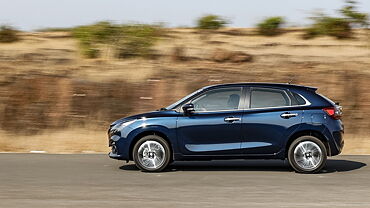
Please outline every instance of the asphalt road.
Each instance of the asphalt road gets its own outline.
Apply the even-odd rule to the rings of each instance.
[[[0,207],[52,208],[57,207],[98,207],[102,208],[113,207],[117,208],[140,207],[190,207],[194,208],[201,207],[328,207],[370,207],[370,156],[338,156],[329,160],[325,171],[319,174],[310,175],[298,174],[291,171],[286,163],[282,161],[223,161],[201,162],[179,162],[172,164],[166,172],[158,173],[142,173],[131,163],[127,164],[123,162],[110,159],[105,155],[61,155],[39,154],[0,154]]]

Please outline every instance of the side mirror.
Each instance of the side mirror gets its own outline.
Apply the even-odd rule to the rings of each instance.
[[[185,104],[182,108],[183,110],[185,115],[189,115],[193,113],[194,111],[194,105],[191,103],[187,103],[189,104]]]

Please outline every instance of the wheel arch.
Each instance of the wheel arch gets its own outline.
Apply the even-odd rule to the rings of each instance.
[[[171,159],[172,161],[174,157],[173,155],[174,153],[172,144],[170,140],[166,134],[160,131],[156,130],[146,130],[148,131],[143,131],[137,134],[132,140],[129,147],[129,159],[132,160],[133,160],[133,149],[135,145],[139,139],[145,136],[152,135],[156,135],[162,137],[168,144],[170,148],[171,155]]]
[[[285,146],[285,157],[286,159],[288,155],[288,151],[290,146],[293,142],[293,141],[302,136],[313,136],[322,141],[327,151],[327,156],[330,156],[331,153],[330,148],[329,142],[327,138],[319,131],[313,130],[304,130],[296,132],[294,134],[290,136]]]

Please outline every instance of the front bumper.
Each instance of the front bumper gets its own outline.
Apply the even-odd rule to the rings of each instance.
[[[125,138],[120,137],[117,135],[113,135],[109,138],[108,145],[111,149],[111,151],[108,155],[110,158],[120,160],[129,160],[129,141]],[[119,137],[118,139],[114,139],[113,141],[112,137]]]
[[[118,151],[116,144],[116,142],[110,139],[109,140],[109,147],[111,147],[111,152],[108,153],[109,157],[113,159],[122,160],[124,160],[122,155],[119,154]]]
[[[122,158],[122,156],[112,152],[109,152],[108,156],[113,159],[121,160],[125,160],[126,159]]]

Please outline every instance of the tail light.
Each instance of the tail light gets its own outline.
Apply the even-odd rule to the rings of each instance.
[[[336,120],[341,118],[342,116],[342,107],[338,105],[336,105],[333,107],[324,108],[323,111],[327,113],[327,115],[334,119],[336,119]]]

